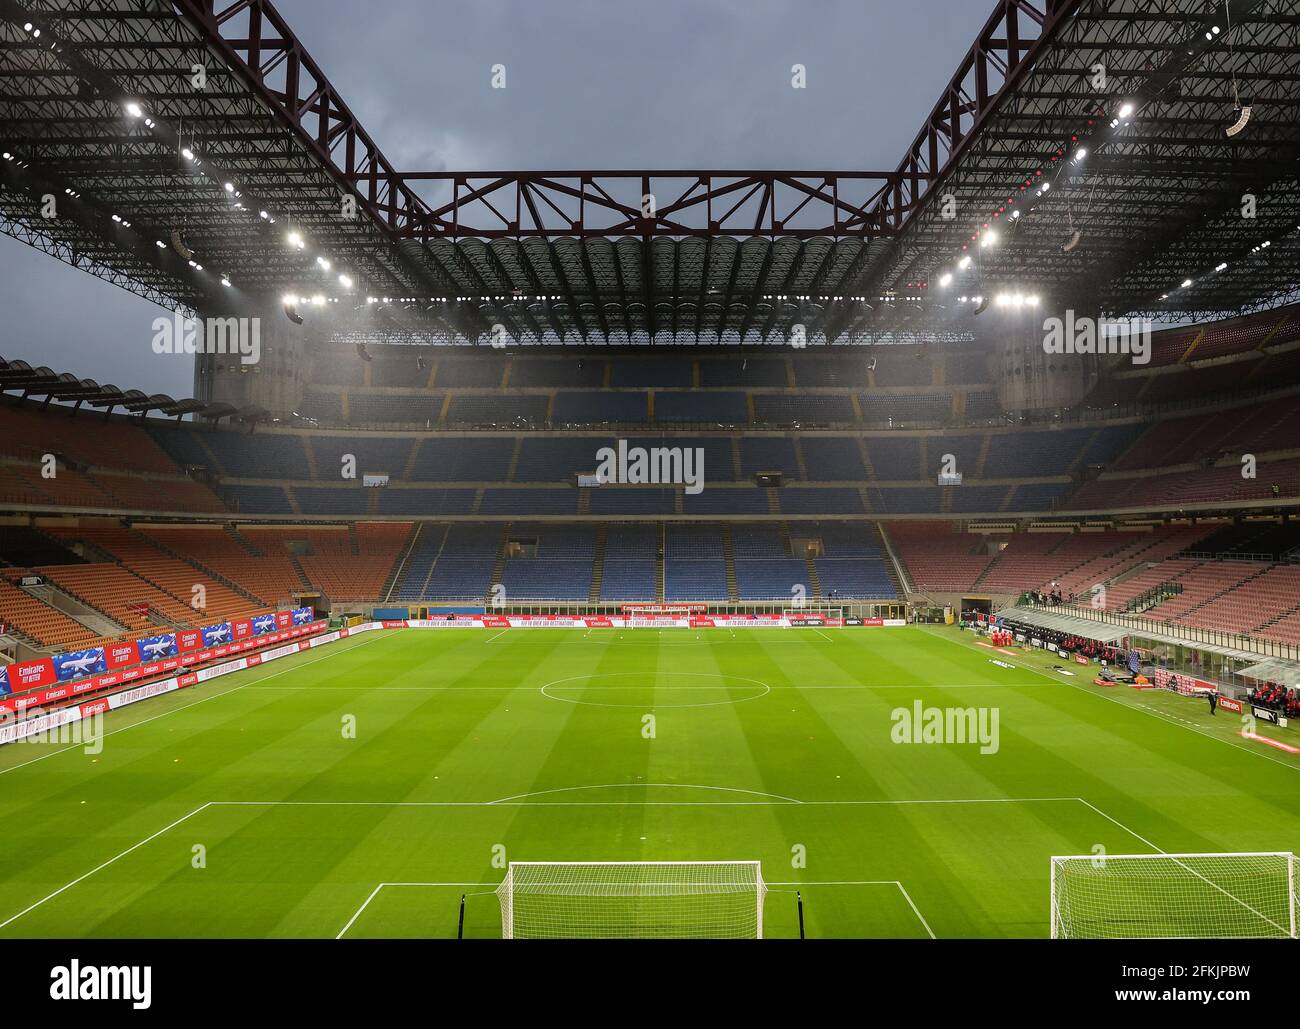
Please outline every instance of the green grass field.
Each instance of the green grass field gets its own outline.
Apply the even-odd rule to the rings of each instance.
[[[399,631],[374,632],[109,715],[101,754],[65,744],[14,744],[0,751],[0,935],[23,937],[433,937],[455,935],[459,897],[467,893],[466,935],[500,936],[494,856],[517,860],[761,860],[767,882],[766,935],[797,935],[795,888],[803,894],[810,937],[1040,937],[1048,935],[1049,856],[1091,853],[1300,850],[1300,764],[1288,754],[1239,738],[1236,718],[1179,696],[1094,687],[1085,668],[1068,678],[1050,671],[1045,655],[1000,656],[952,630],[873,630]],[[997,709],[999,745],[895,743],[892,711],[924,706]]]

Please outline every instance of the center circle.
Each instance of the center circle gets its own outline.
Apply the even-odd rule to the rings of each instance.
[[[761,698],[771,692],[771,687],[760,680],[722,673],[686,672],[657,672],[654,682],[647,682],[645,672],[627,672],[572,676],[547,683],[538,689],[541,694],[551,700],[578,705],[643,710],[661,708],[694,708],[733,705]],[[665,701],[657,698],[664,695],[671,699]]]

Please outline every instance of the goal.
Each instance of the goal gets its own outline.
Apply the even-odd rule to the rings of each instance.
[[[791,627],[841,626],[843,622],[843,609],[839,607],[833,607],[820,605],[786,608],[782,610],[781,616]]]
[[[1295,855],[1289,852],[1059,856],[1051,858],[1051,938],[1295,938],[1297,934],[1296,908]]]
[[[504,939],[545,938],[652,938],[751,939],[763,937],[763,912],[766,890],[758,861],[713,861],[705,862],[511,862],[496,893],[500,903]]]

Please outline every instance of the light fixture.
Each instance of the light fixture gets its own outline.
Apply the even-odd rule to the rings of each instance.
[[[966,270],[970,268],[973,262],[973,258],[968,255],[962,258],[958,265],[959,269]]]
[[[1124,103],[1119,110],[1119,116],[1121,120],[1126,120],[1133,114],[1134,108],[1133,104],[1129,103]]]
[[[995,245],[998,241],[998,235],[994,230],[989,230],[985,232],[980,241],[980,246],[986,248]]]
[[[1193,285],[1193,280],[1189,278],[1184,280],[1181,284],[1180,288],[1186,289]]]
[[[126,104],[125,107],[126,113],[133,118],[140,118],[144,112],[138,103],[131,101]]]
[[[288,234],[287,238],[288,244],[301,250],[305,245],[304,241],[301,235],[297,231],[292,231]]]
[[[193,161],[195,158],[193,151],[188,148],[183,148],[181,152],[183,158],[189,161]]]
[[[330,270],[331,264],[327,259],[319,255],[316,259],[317,264],[324,270]]]
[[[947,287],[953,282],[953,276],[951,272],[946,272],[939,278],[939,283],[941,287]]]
[[[339,279],[340,284],[345,288],[348,289],[352,288],[353,284],[351,277],[346,274],[340,274]]]

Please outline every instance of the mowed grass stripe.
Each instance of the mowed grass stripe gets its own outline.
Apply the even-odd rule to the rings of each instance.
[[[566,631],[511,631],[492,641],[481,630],[370,634],[286,663],[288,675],[111,736],[99,765],[80,753],[56,756],[4,775],[11,846],[0,857],[0,921],[134,845],[200,804],[218,802],[9,925],[9,935],[334,935],[381,881],[496,882],[491,846],[504,843],[509,858],[758,857],[773,880],[901,881],[939,936],[1045,934],[1047,856],[1102,844],[1111,853],[1145,851],[1134,832],[1162,849],[1293,849],[1300,836],[1292,769],[1123,704],[1105,704],[1029,670],[992,666],[992,654],[914,629],[813,634],[795,631],[640,633],[636,642]],[[899,746],[889,741],[890,711],[915,699],[934,706],[999,706],[1002,734],[997,755],[979,755],[977,746]],[[814,925],[827,934],[915,933],[917,921],[882,891],[816,893]],[[739,704],[678,708],[703,672],[762,680],[778,691]],[[541,695],[544,683],[579,675],[607,676],[592,683],[632,695],[627,707],[582,706]],[[367,933],[411,931],[398,906],[376,913]],[[877,806],[793,804],[779,799],[875,801]],[[892,801],[1007,799],[1005,804],[907,804]],[[403,802],[470,802],[470,807],[391,807]],[[207,869],[190,867],[193,844],[208,847]],[[641,714],[658,718],[656,739],[641,738]],[[674,789],[646,783],[679,783],[757,792]],[[357,740],[342,738],[344,714],[357,717]],[[234,808],[221,801],[308,801]],[[806,868],[791,867],[794,845],[806,847]],[[444,930],[441,897],[424,902]],[[660,687],[622,690],[623,678]],[[728,691],[698,687],[714,699]],[[492,921],[480,907],[476,926]]]

